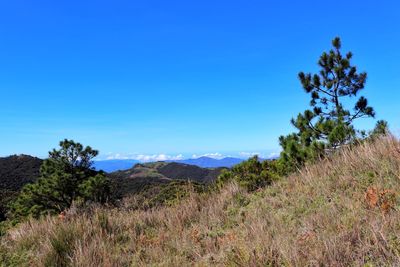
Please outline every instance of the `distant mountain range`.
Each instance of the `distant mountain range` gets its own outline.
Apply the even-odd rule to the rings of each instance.
[[[244,161],[244,159],[229,157],[224,158],[220,159],[216,159],[208,157],[202,157],[193,159],[173,160],[169,160],[165,162],[173,162],[191,165],[193,165],[204,168],[217,168],[224,167],[229,168]],[[120,170],[126,170],[132,168],[135,164],[140,163],[138,160],[128,159],[122,159],[120,160],[108,160],[94,161],[94,167],[98,170],[102,170],[106,172],[112,172]]]
[[[168,161],[170,162],[174,162],[192,165],[195,165],[204,168],[212,168],[225,167],[229,168],[244,161],[245,159],[236,158],[230,157],[226,157],[221,159],[217,159],[208,157],[198,157],[200,158],[190,159],[178,160]]]

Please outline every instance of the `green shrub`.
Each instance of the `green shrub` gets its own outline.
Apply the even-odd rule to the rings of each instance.
[[[155,196],[150,199],[148,203],[149,207],[153,207],[165,205],[171,205],[179,203],[181,200],[187,198],[191,192],[201,193],[206,191],[206,186],[202,184],[190,181],[177,180],[164,185],[161,185],[161,189]]]
[[[66,266],[70,266],[70,259],[71,255],[74,250],[75,234],[72,228],[67,226],[61,225],[54,234],[54,235],[50,237],[51,250],[46,256],[44,262],[45,266],[58,266],[62,267]]]
[[[270,184],[274,180],[276,180],[279,176],[277,171],[278,163],[276,162],[265,161],[261,162],[256,155],[246,161],[236,165],[230,170],[224,170],[221,174],[217,179],[216,183],[217,187],[221,188],[226,182],[231,181],[235,181],[241,186],[245,187],[248,191],[252,191]]]
[[[97,175],[90,177],[79,185],[79,191],[84,199],[102,203],[106,202],[109,198],[111,194],[111,182],[105,175],[101,174],[97,174]]]

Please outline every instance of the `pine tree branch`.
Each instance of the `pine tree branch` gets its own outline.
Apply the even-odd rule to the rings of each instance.
[[[318,87],[314,85],[311,85],[316,89],[318,89],[316,90],[324,93],[332,97],[335,96],[333,95],[327,91],[323,89],[318,86]]]

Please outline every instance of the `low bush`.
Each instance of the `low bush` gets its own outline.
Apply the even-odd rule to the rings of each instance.
[[[236,165],[229,170],[224,170],[221,174],[217,179],[216,183],[217,187],[221,188],[225,183],[233,181],[244,187],[249,191],[253,191],[263,187],[272,183],[272,181],[279,179],[279,161],[268,161],[266,160],[261,162],[257,156],[255,156],[241,163]]]

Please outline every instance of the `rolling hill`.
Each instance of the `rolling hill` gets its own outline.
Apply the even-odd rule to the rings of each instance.
[[[97,169],[106,171],[113,184],[114,197],[119,198],[134,194],[148,190],[152,191],[153,196],[162,188],[160,186],[168,184],[175,180],[190,181],[202,184],[215,180],[223,168],[202,168],[194,165],[172,162],[160,162],[139,164],[137,160],[111,160],[100,162],[95,160],[94,165]],[[19,191],[25,184],[33,182],[38,178],[41,164],[44,160],[26,155],[15,155],[10,157],[0,158],[0,221],[5,219],[5,215],[7,210],[6,205],[15,198]],[[116,168],[128,168],[122,171],[109,172]]]
[[[215,180],[224,168],[202,168],[197,166],[173,162],[155,162],[153,163],[149,163],[137,164],[130,169],[122,171],[113,172],[108,175],[115,184],[116,194],[119,197],[137,193],[146,190],[150,187],[162,184],[166,184],[174,180],[180,180],[191,181],[199,183],[208,183]]]
[[[26,155],[14,155],[12,156],[0,158],[0,221],[5,220],[6,207],[7,203],[12,200],[23,186],[28,183],[34,182],[39,176],[39,172],[42,160],[38,158]]]
[[[39,172],[42,160],[38,158],[26,155],[14,155],[12,156],[0,158],[0,188],[7,189],[15,191],[20,189],[24,184],[35,181],[39,176]]]
[[[217,168],[224,167],[229,168],[244,161],[245,159],[230,157],[220,159],[216,159],[208,157],[200,157],[200,158],[177,160],[168,160],[164,162],[173,162],[190,165],[193,165],[204,168]],[[120,159],[118,160],[102,160],[94,161],[94,166],[96,170],[102,170],[109,173],[111,172],[120,171],[126,170],[132,168],[136,164],[141,162],[137,160],[131,159]]]
[[[82,212],[74,210],[68,211],[65,221],[55,216],[48,216],[39,220],[31,220],[12,229],[0,241],[0,262],[4,261],[4,266],[56,266],[58,261],[67,266],[260,266],[400,266],[400,211],[400,172],[400,142],[392,138],[386,138],[373,143],[365,143],[357,147],[347,148],[329,158],[311,165],[260,190],[250,193],[234,184],[228,184],[218,192],[212,192],[206,195],[195,193],[173,205],[147,210],[135,210],[101,207]],[[160,169],[162,165],[149,168]]]
[[[94,161],[93,164],[96,170],[100,171],[101,170],[102,170],[109,173],[121,170],[126,170],[132,168],[135,164],[140,162],[138,160],[130,159],[126,159],[122,160],[104,160]]]

